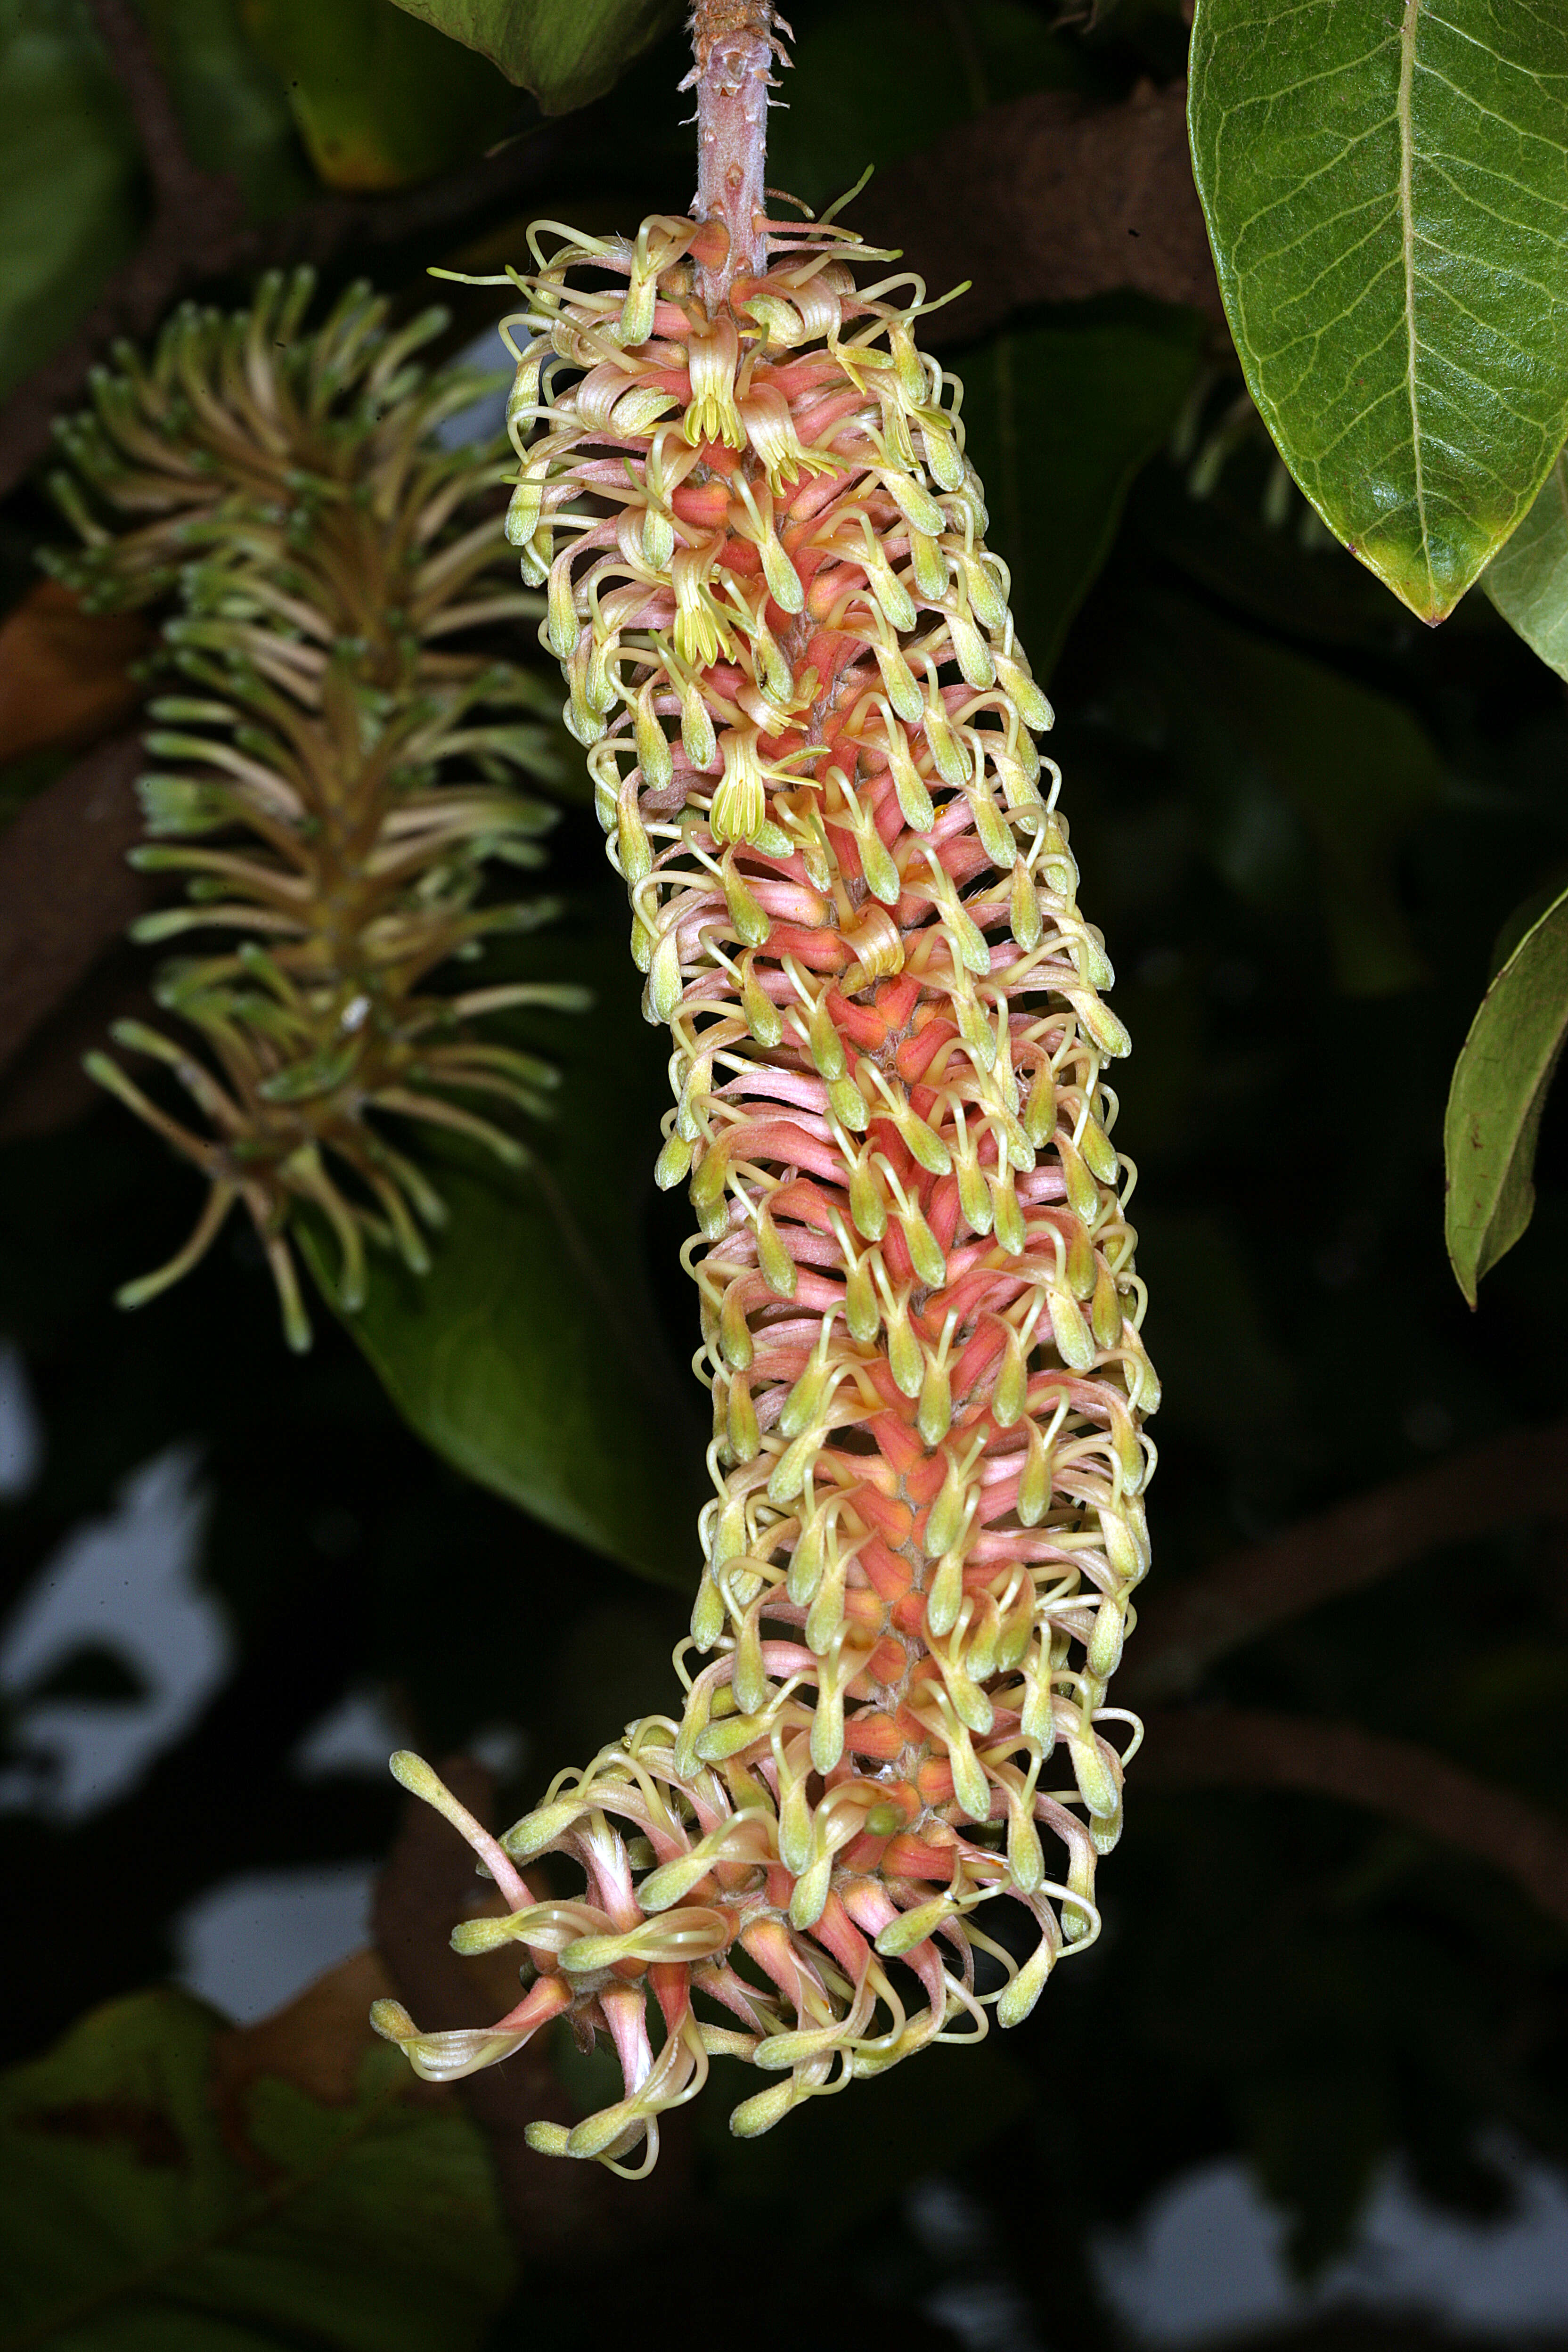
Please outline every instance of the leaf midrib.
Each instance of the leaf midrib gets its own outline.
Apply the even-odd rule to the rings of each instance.
[[[1417,382],[1413,178],[1414,144],[1413,100],[1416,36],[1423,0],[1406,0],[1401,32],[1401,68],[1396,110],[1400,142],[1399,204],[1405,286],[1406,384],[1411,423],[1415,502],[1430,601],[1436,601],[1425,493],[1422,437]]]

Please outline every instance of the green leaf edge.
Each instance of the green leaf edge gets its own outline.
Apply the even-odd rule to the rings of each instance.
[[[290,1238],[298,1244],[323,1305],[353,1339],[398,1414],[412,1441],[426,1447],[462,1476],[504,1500],[527,1516],[648,1582],[687,1593],[695,1583],[696,1528],[692,1528],[693,1569],[688,1574],[659,1556],[656,1547],[644,1549],[615,1540],[585,1513],[560,1507],[524,1482],[498,1474],[484,1448],[463,1444],[426,1426],[399,1367],[377,1346],[362,1316],[342,1307],[329,1238],[310,1216],[300,1216],[290,1226]]]
[[[1477,1123],[1497,1114],[1483,1111],[1473,1099],[1484,1065],[1497,1058],[1490,1034],[1517,1028],[1520,1005],[1534,1002],[1531,992],[1520,997],[1520,988],[1539,986],[1539,979],[1524,971],[1542,935],[1568,913],[1568,893],[1565,888],[1526,931],[1497,973],[1479,1003],[1455,1066],[1445,1115],[1444,1145],[1446,1171],[1445,1234],[1447,1252],[1460,1291],[1474,1309],[1480,1280],[1521,1238],[1530,1223],[1534,1206],[1533,1161],[1543,1107],[1568,1035],[1568,932],[1552,943],[1564,970],[1556,995],[1556,1034],[1545,1042],[1525,1089],[1512,1088],[1507,1116],[1511,1118],[1511,1132],[1500,1167],[1489,1173],[1488,1184],[1462,1191],[1465,1154],[1485,1151],[1489,1162],[1496,1156],[1496,1142],[1484,1146]]]
[[[569,12],[555,0],[554,9],[531,0],[491,0],[490,25],[460,32],[447,19],[453,12],[447,0],[394,0],[394,4],[443,36],[486,57],[511,83],[529,90],[547,117],[575,111],[607,93],[645,50],[680,22],[679,0],[623,1],[618,14],[632,18],[626,43],[606,56],[592,42],[570,65],[550,67],[551,34],[527,23],[528,17],[542,16],[557,23]],[[488,13],[477,6],[475,16]]]
[[[1522,544],[1531,551],[1523,558],[1527,567],[1539,547],[1529,536],[1542,501],[1554,489],[1563,511],[1558,520],[1563,535],[1564,555],[1554,568],[1568,582],[1568,450],[1560,450],[1530,509],[1492,557],[1482,574],[1480,584],[1496,610],[1535,655],[1558,676],[1568,681],[1568,585],[1556,618],[1542,622],[1540,600],[1526,586],[1521,589],[1517,573]]]
[[[1199,101],[1198,79],[1189,72],[1185,112],[1190,164],[1224,309],[1226,327],[1248,392],[1271,440],[1298,489],[1337,543],[1348,550],[1416,618],[1433,628],[1444,623],[1504,549],[1529,515],[1559,458],[1549,458],[1533,486],[1521,499],[1511,523],[1441,601],[1426,609],[1408,595],[1394,576],[1370,561],[1363,550],[1345,539],[1318,499],[1300,479],[1273,425],[1247,352],[1234,327],[1233,274],[1218,237],[1199,166],[1195,117]],[[1202,0],[1197,0],[1192,34],[1196,37]],[[1428,572],[1430,583],[1436,591],[1436,578]]]

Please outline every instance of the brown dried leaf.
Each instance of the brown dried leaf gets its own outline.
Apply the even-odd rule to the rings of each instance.
[[[149,647],[153,634],[145,615],[136,613],[94,614],[84,613],[75,593],[53,580],[43,580],[0,623],[0,763],[12,761],[39,750],[84,746],[123,724],[136,709],[143,690],[129,670]]]
[[[142,835],[134,787],[142,756],[135,735],[123,735],[98,747],[40,793],[0,835],[0,1068],[4,1067],[153,899],[148,884],[126,865],[126,854]]]
[[[248,2026],[232,2028],[216,2039],[213,2064],[215,2084],[221,2105],[237,2102],[247,2084],[261,2074],[280,2078],[296,2085],[323,2105],[353,2105],[361,2062],[367,2052],[381,2046],[367,2020],[372,2003],[393,1993],[392,1980],[377,1951],[366,1947],[326,1971],[281,2008]],[[452,2093],[440,2086],[421,2084],[409,2071],[412,2088],[448,2103]]]

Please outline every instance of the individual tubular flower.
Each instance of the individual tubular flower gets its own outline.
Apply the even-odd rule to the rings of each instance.
[[[120,1293],[125,1306],[151,1297],[195,1264],[240,1201],[261,1234],[294,1346],[310,1338],[285,1228],[301,1205],[324,1214],[340,1247],[339,1297],[352,1310],[363,1299],[365,1237],[393,1244],[411,1268],[428,1264],[421,1229],[442,1222],[440,1196],[385,1122],[415,1122],[472,1136],[513,1165],[526,1155],[503,1117],[545,1109],[554,1069],[477,1029],[480,1017],[517,1004],[581,1002],[578,992],[541,985],[431,986],[442,967],[548,918],[548,901],[482,895],[488,873],[538,865],[553,810],[516,787],[557,771],[540,678],[453,639],[541,609],[500,573],[509,563],[500,518],[481,494],[497,477],[493,449],[442,446],[434,429],[484,387],[469,372],[426,373],[412,358],[445,324],[438,310],[389,332],[384,301],[356,286],[315,332],[300,331],[313,280],[305,273],[264,279],[247,314],[182,310],[146,362],[124,346],[93,381],[94,411],[59,432],[73,469],[54,486],[87,544],[53,565],[98,609],[174,598],[163,639],[184,686],[153,702],[146,748],[157,765],[139,784],[149,839],[133,862],[187,876],[186,902],[143,917],[132,935],[144,941],[205,934],[208,951],[163,967],[157,1002],[197,1034],[206,1053],[137,1022],[117,1024],[116,1042],[167,1066],[207,1124],[203,1133],[173,1117],[101,1053],[88,1068],[208,1177],[209,1195],[191,1239],[169,1264]]]
[[[562,661],[614,861],[628,884],[647,1017],[670,1025],[674,1092],[658,1181],[689,1183],[701,1229],[686,1253],[700,1295],[714,1483],[683,1717],[639,1722],[490,1848],[422,1765],[400,1769],[471,1838],[509,1912],[458,1929],[458,1948],[516,1937],[530,1988],[489,2035],[420,2035],[400,2010],[377,2021],[431,2076],[490,2063],[557,2013],[612,2037],[626,2072],[625,2098],[572,2130],[536,2125],[535,2147],[651,2165],[659,2111],[693,2095],[710,2054],[742,2055],[774,2079],[734,2112],[742,2135],[925,2047],[1025,2017],[1057,1960],[1094,1938],[1096,1864],[1121,1835],[1124,1714],[1105,1702],[1149,1557],[1142,1494],[1154,1457],[1141,1423],[1157,1402],[1106,1063],[1127,1051],[1100,935],[1082,918],[1055,771],[1032,740],[1051,717],[1013,632],[1006,567],[985,547],[982,488],[964,459],[959,387],[911,339],[924,289],[903,277],[857,289],[849,263],[886,259],[826,223],[765,225],[773,258],[714,312],[694,278],[723,231],[660,217],[632,243],[565,236],[530,274],[511,419],[522,462],[510,523],[527,580],[549,583],[545,640]],[[583,1901],[535,1900],[517,1866],[565,1856],[587,1879]],[[981,1907],[1011,1897],[1014,1925],[982,1932]]]

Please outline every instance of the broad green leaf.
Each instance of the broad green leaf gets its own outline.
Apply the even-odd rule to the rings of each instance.
[[[1071,619],[1110,551],[1129,489],[1138,471],[1169,435],[1201,363],[1205,331],[1196,314],[1131,296],[1051,310],[955,358],[965,388],[962,412],[968,455],[981,475],[990,516],[989,541],[1010,565],[1014,613],[1035,670],[1044,677],[1054,663]]]
[[[299,129],[316,171],[331,186],[362,191],[391,189],[418,181],[476,155],[501,133],[519,110],[516,96],[489,65],[382,0],[242,0],[245,21],[258,47],[284,79]]]
[[[605,892],[595,929],[551,931],[531,945],[531,976],[592,982],[598,998],[592,1013],[532,1024],[527,1042],[563,1067],[556,1116],[529,1132],[532,1166],[510,1178],[481,1158],[431,1157],[431,1172],[451,1213],[426,1276],[416,1277],[376,1253],[365,1307],[342,1318],[406,1420],[455,1466],[573,1538],[658,1580],[691,1587],[700,1559],[695,1519],[707,1493],[696,1381],[664,1344],[649,1294],[642,1232],[668,1089],[664,1036],[641,1022],[621,906]],[[316,1244],[311,1260],[329,1298],[331,1251]],[[695,1296],[690,1306],[692,1345],[698,1336]]]
[[[62,342],[88,312],[112,268],[127,256],[138,234],[139,154],[129,114],[96,36],[87,0],[0,0],[0,398]]]
[[[1568,892],[1563,892],[1527,931],[1487,990],[1456,1065],[1447,1111],[1444,1139],[1447,1181],[1446,1234],[1450,1259],[1464,1297],[1474,1306],[1479,1279],[1521,1239],[1534,1206],[1533,1160],[1546,1095],[1568,1034]]]
[[[1189,110],[1194,162],[1229,321],[1253,396],[1298,483],[1331,529],[1422,619],[1441,621],[1525,514],[1568,433],[1568,16],[1557,8],[1472,0],[1199,0],[1191,47]]]
[[[1486,569],[1482,583],[1500,612],[1546,664],[1568,679],[1568,465],[1561,451],[1527,516]]]
[[[218,2015],[184,1992],[167,1988],[130,1996],[89,2013],[45,2056],[0,2076],[0,2165],[8,2184],[0,2209],[7,2343],[56,2345],[69,2352],[268,2352],[306,2343],[322,2352],[467,2352],[480,2343],[509,2287],[510,2262],[483,2142],[459,2109],[411,2098],[405,2062],[391,2048],[364,2049],[340,2101],[327,2102],[283,2076],[261,2074],[226,2089],[219,2062],[229,2035]]]
[[[638,53],[681,20],[681,0],[396,0],[399,6],[443,34],[489,58],[511,81],[531,91],[546,113],[562,113],[582,106],[607,91]]]
[[[647,1170],[592,1164],[609,1139],[602,1136],[505,1182],[443,1165],[431,1168],[451,1215],[429,1275],[416,1278],[379,1260],[363,1309],[343,1319],[403,1415],[453,1465],[565,1534],[661,1582],[692,1587],[701,1560],[696,1528],[702,1440],[684,1396],[692,1376],[671,1360],[626,1275],[624,1219],[635,1215]]]

